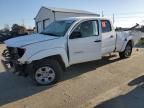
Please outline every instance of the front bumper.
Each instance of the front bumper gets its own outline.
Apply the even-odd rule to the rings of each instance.
[[[30,64],[25,64],[27,63],[23,64],[22,64],[18,61],[19,55],[17,52],[16,48],[9,47],[8,46],[6,50],[4,50],[4,53],[3,51],[2,55],[4,58],[5,59],[1,60],[1,62],[6,71],[12,72],[22,76],[27,76],[32,69],[33,67],[32,63]]]
[[[19,62],[15,60],[13,61],[9,59],[4,59],[6,60],[1,60],[1,62],[6,71],[15,72],[19,72],[23,71],[23,65],[21,65],[18,63]]]
[[[10,64],[9,61],[3,60],[2,61],[1,59],[1,64],[2,64],[5,70],[6,71],[11,72],[15,72],[15,70],[13,66],[12,68]]]
[[[5,71],[10,72],[12,72],[20,76],[25,76],[25,77],[29,75],[29,71],[30,73],[33,67],[33,65],[31,64],[22,64],[22,65],[15,61],[5,60],[1,60],[1,62],[3,66],[5,69]]]

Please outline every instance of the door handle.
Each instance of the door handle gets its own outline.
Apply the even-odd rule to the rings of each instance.
[[[101,42],[101,40],[96,40],[93,42]]]
[[[115,36],[111,35],[110,38],[113,38]]]

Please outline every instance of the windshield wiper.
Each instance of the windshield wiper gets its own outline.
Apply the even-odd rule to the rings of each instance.
[[[41,32],[40,34],[48,35],[53,36],[58,36],[58,35],[51,33],[47,33]]]

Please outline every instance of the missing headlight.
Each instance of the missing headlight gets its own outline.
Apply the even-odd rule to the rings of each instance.
[[[21,57],[24,55],[25,51],[25,49],[19,48],[17,48],[17,52],[20,58]]]

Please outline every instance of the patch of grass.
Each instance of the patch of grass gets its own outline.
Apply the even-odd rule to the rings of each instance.
[[[142,39],[134,46],[137,47],[144,48],[144,39]]]
[[[144,39],[141,39],[138,44],[139,45],[144,45]]]

